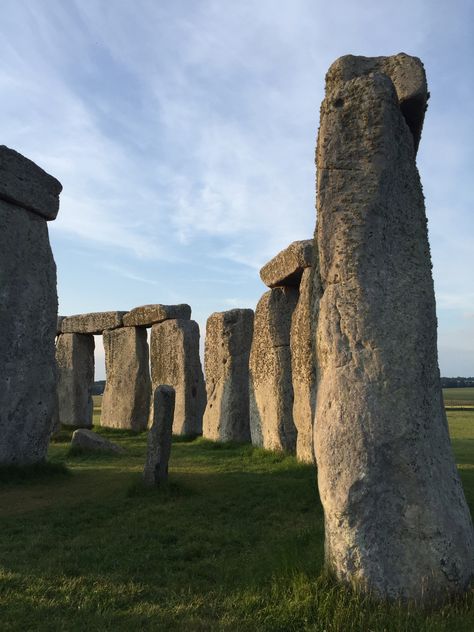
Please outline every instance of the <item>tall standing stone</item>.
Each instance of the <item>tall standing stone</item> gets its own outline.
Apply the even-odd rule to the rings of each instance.
[[[101,426],[136,430],[141,431],[146,429],[148,422],[151,388],[149,368],[149,355],[146,329],[141,327],[126,327],[117,329],[104,331],[103,335],[106,369],[106,384],[102,401]]]
[[[205,347],[205,363],[207,402],[203,424],[203,436],[216,441],[227,441],[246,442],[250,441],[249,409],[249,357],[253,331],[254,312],[250,309],[234,309],[224,312],[214,313],[207,320]]]
[[[296,445],[296,431],[292,417],[293,399],[290,341],[291,319],[298,300],[298,289],[291,287],[280,287],[268,291],[261,298],[256,308],[254,324],[254,332],[250,356],[249,394],[250,398],[250,425],[252,444],[271,450],[280,450],[294,453]]]
[[[173,433],[183,435],[201,434],[203,414],[206,404],[206,393],[199,352],[199,326],[195,321],[184,319],[172,319],[153,325],[151,331],[150,347],[152,387],[153,391],[158,385],[165,384],[172,386],[175,390],[175,407],[173,429]],[[151,406],[150,418],[153,419],[153,406]]]
[[[424,202],[415,158],[427,96],[423,67],[418,59],[401,55],[391,58],[340,58],[328,72],[317,147],[318,211],[317,238],[322,289],[317,328],[318,386],[315,438],[319,490],[325,513],[327,563],[339,578],[388,599],[414,599],[426,603],[465,590],[474,572],[473,529],[450,446],[439,378],[435,305]]]
[[[95,345],[93,335],[85,334],[66,333],[59,335],[56,346],[56,357],[58,372],[58,384],[57,389],[59,422],[64,425],[76,427],[91,428],[93,424],[93,410],[92,389],[94,381],[94,349]]]
[[[160,385],[155,389],[153,397],[154,401],[153,408],[153,422],[148,434],[147,453],[146,461],[143,475],[145,484],[151,486],[159,485],[167,480],[168,476],[168,465],[171,451],[172,439],[172,432],[175,403],[175,392],[173,388],[165,385]]]
[[[46,456],[54,413],[56,384],[55,345],[57,310],[56,269],[49,241],[47,221],[55,218],[59,208],[59,195],[62,188],[58,181],[22,155],[4,146],[0,146],[0,408],[0,465],[25,465],[42,461]]]

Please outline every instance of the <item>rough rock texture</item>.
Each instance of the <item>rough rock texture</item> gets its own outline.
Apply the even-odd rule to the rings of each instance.
[[[91,393],[94,380],[94,339],[92,335],[76,334],[62,334],[57,338],[56,349],[56,359],[58,371],[58,384],[57,388],[59,411],[59,420],[61,424],[69,426],[91,428],[93,421],[93,403]]]
[[[145,484],[152,486],[156,485],[167,480],[168,476],[168,466],[171,450],[173,421],[175,404],[175,392],[173,388],[165,385],[161,385],[156,388],[154,392],[154,406],[153,404],[154,415],[153,422],[149,431],[148,436],[147,453],[146,462],[143,475]]]
[[[15,151],[1,144],[0,149],[0,198],[6,201],[38,214],[46,220],[55,220],[59,210],[59,195],[62,189],[60,182],[46,172],[33,162]]]
[[[293,409],[293,420],[297,431],[296,456],[301,461],[310,463],[314,462],[313,435],[313,425],[316,402],[316,359],[313,341],[315,336],[314,315],[319,297],[319,292],[313,292],[313,268],[305,268],[299,290],[300,292],[298,302],[292,316],[290,340],[293,390],[294,394]]]
[[[263,295],[256,308],[254,324],[254,332],[250,356],[249,394],[250,406],[250,427],[252,443],[270,450],[281,450],[294,453],[296,446],[296,429],[292,418],[293,395],[291,365],[290,332],[292,315],[298,300],[298,289],[289,287],[272,289]]]
[[[97,434],[90,430],[81,428],[73,432],[71,443],[71,448],[87,451],[122,454],[126,451],[122,447]]]
[[[98,335],[102,334],[104,330],[114,329],[122,326],[123,322],[123,317],[126,312],[122,311],[112,311],[108,312],[102,312],[82,314],[64,317],[61,324],[61,329],[62,333],[70,333],[91,334]]]
[[[191,307],[186,304],[170,305],[152,304],[134,308],[123,316],[123,326],[149,326],[171,319],[182,319],[189,320],[191,316]]]
[[[435,305],[424,202],[415,161],[415,144],[402,112],[395,88],[388,76],[376,73],[336,83],[331,75],[322,107],[317,152],[318,186],[318,212],[317,235],[322,290],[317,332],[318,386],[315,438],[319,490],[325,513],[327,562],[338,577],[385,598],[415,599],[425,603],[464,590],[473,574],[474,553],[472,525],[451,451],[439,380]]]
[[[212,314],[207,321],[205,348],[205,366],[207,397],[207,403],[203,423],[203,435],[212,440],[245,442],[250,441],[249,410],[249,357],[252,340],[254,313],[252,309],[234,309],[229,311]]]
[[[62,323],[65,317],[60,315],[58,315],[57,318],[57,324],[56,335],[58,336],[62,333],[61,329],[62,325]]]
[[[149,369],[149,355],[146,328],[126,327],[113,330],[104,331],[103,338],[106,367],[106,384],[102,402],[102,408],[100,424],[105,427],[131,429],[138,431],[145,430],[148,423],[149,408],[151,392],[151,385]]]
[[[150,345],[152,390],[162,383],[172,386],[176,391],[173,434],[202,434],[202,420],[206,402],[206,393],[199,352],[199,325],[191,320],[175,319],[152,325]],[[150,417],[152,420],[153,410],[150,410]]]
[[[281,286],[294,286],[298,288],[304,269],[311,266],[313,261],[313,240],[294,241],[284,250],[279,253],[264,266],[260,271],[261,280],[270,288]]]
[[[0,147],[0,418],[0,464],[29,464],[42,461],[46,457],[55,402],[56,381],[55,346],[57,308],[56,267],[50,247],[46,217],[53,218],[57,212],[61,185],[32,162],[6,147]],[[13,200],[35,209],[33,212],[4,200]]]

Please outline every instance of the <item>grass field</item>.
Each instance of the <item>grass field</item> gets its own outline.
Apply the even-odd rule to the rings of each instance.
[[[434,632],[438,631],[471,632],[474,628],[474,593],[434,614],[375,604],[334,584],[323,572],[323,513],[316,493],[314,468],[296,463],[295,459],[246,446],[213,444],[200,438],[194,441],[174,440],[169,485],[159,490],[144,490],[140,479],[145,454],[146,435],[98,429],[127,449],[126,456],[71,456],[68,452],[69,433],[64,431],[50,449],[50,462],[67,465],[68,471],[47,470],[28,480],[15,479],[0,485],[0,631],[133,631],[137,630],[180,631],[218,631]],[[474,411],[448,412],[455,454],[470,506],[474,509]]]
[[[443,394],[446,408],[450,408],[453,407],[474,408],[474,388],[443,388]]]

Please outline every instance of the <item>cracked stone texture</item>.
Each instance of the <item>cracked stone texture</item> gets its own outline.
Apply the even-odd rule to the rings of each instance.
[[[304,269],[311,266],[313,261],[313,240],[303,240],[293,242],[284,250],[279,253],[264,266],[260,271],[260,277],[264,284],[271,288],[282,286],[291,286],[298,287],[303,273]]]
[[[0,145],[0,198],[6,201],[39,215],[47,220],[55,220],[59,210],[59,195],[63,189],[59,181],[47,173],[32,161],[6,146]]]
[[[296,430],[292,417],[293,399],[290,340],[291,319],[298,300],[298,289],[290,287],[283,287],[270,290],[264,294],[257,305],[254,322],[254,331],[249,364],[250,369],[249,380],[250,426],[252,444],[271,450],[277,450],[294,453],[296,446]]]
[[[297,431],[296,454],[299,461],[314,463],[313,432],[313,422],[315,413],[316,397],[316,360],[313,342],[315,336],[314,315],[317,304],[313,306],[313,301],[319,301],[319,291],[313,293],[313,268],[306,268],[303,273],[300,285],[298,302],[292,316],[290,342],[294,399],[293,404],[293,420]]]
[[[171,319],[185,319],[189,320],[191,316],[191,307],[186,304],[171,305],[151,304],[134,308],[123,316],[123,325],[127,327],[132,326],[150,326]]]
[[[104,331],[121,327],[123,323],[123,317],[126,311],[111,311],[107,312],[102,312],[81,314],[64,317],[61,323],[61,333],[73,333],[101,335]]]
[[[401,111],[396,89],[388,76],[379,73],[336,82],[330,77],[322,107],[317,152],[317,238],[322,289],[317,330],[318,388],[315,435],[319,490],[325,513],[327,563],[339,578],[388,599],[413,599],[427,603],[465,590],[473,574],[474,549],[472,524],[452,454],[441,393],[437,354],[437,325],[424,201],[416,164],[413,137]]]
[[[140,327],[125,327],[112,330],[104,331],[103,336],[106,370],[106,384],[103,396],[100,425],[106,427],[128,429],[139,431],[147,429],[151,392],[151,384],[149,368],[149,354],[146,328]]]
[[[56,268],[50,245],[46,220],[39,215],[0,199],[0,278],[1,282],[0,303],[0,465],[26,465],[42,461],[46,456],[54,411],[56,384],[55,344],[57,309]],[[5,157],[0,150],[0,178],[6,178],[1,170],[5,164]]]
[[[249,358],[253,332],[254,311],[250,309],[234,309],[229,311],[213,313],[207,320],[205,348],[205,366],[207,397],[207,403],[203,423],[203,436],[215,441],[250,442],[249,407]]]
[[[94,353],[95,343],[92,335],[67,333],[59,335],[56,345],[56,358],[58,373],[58,382],[57,389],[58,397],[59,423],[68,426],[90,428],[93,424],[93,410],[92,389],[94,381]]]
[[[203,415],[206,405],[206,392],[199,352],[199,326],[194,320],[174,319],[153,325],[151,330],[150,347],[152,390],[163,384],[171,386],[175,389],[175,407],[173,427],[173,434],[184,435],[202,434]],[[151,404],[150,419],[153,420],[153,408]]]
[[[86,451],[121,454],[125,454],[125,450],[120,446],[103,437],[88,429],[81,428],[74,431],[71,440],[71,448],[74,448]]]
[[[172,387],[165,385],[159,385],[154,392],[154,403],[153,407],[154,413],[153,422],[148,433],[147,452],[146,461],[143,474],[145,484],[151,486],[159,485],[162,482],[166,481],[168,477],[168,465],[171,451],[172,441],[172,433],[175,404],[175,391]]]

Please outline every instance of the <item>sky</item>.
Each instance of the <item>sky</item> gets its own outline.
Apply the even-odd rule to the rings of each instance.
[[[189,303],[204,337],[206,318],[213,312],[239,307],[254,307],[265,290],[258,273],[263,264],[294,240],[311,238],[316,225],[314,153],[325,74],[332,61],[344,54],[389,55],[404,51],[423,59],[431,95],[418,157],[427,210],[437,304],[441,375],[474,375],[474,215],[472,211],[474,158],[474,37],[474,1],[435,2],[431,0],[332,0],[116,0],[0,0],[0,142],[26,155],[63,183],[58,220],[49,223],[51,242],[58,270],[59,313],[66,315],[90,311],[125,310],[147,303]],[[104,378],[103,347],[96,337],[96,379]]]

